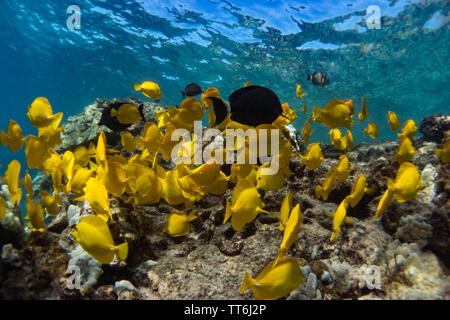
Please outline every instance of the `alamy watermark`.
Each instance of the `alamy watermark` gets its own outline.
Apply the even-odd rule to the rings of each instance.
[[[66,285],[68,289],[72,290],[75,289],[80,290],[81,286],[81,271],[79,267],[75,265],[69,265],[66,272],[69,276],[66,281]]]
[[[178,141],[179,143],[173,147],[171,154],[172,161],[176,164],[194,164],[199,165],[207,162],[213,159],[218,164],[251,164],[266,163],[270,162],[270,166],[261,168],[261,175],[272,175],[277,174],[279,167],[279,140],[280,134],[279,129],[256,129],[250,128],[244,131],[243,129],[225,129],[225,146],[223,136],[219,130],[208,128],[203,134],[203,128],[201,120],[194,122],[194,140],[192,141],[190,132],[185,129],[176,129],[172,132],[171,141]],[[211,141],[214,137],[214,140],[203,150],[203,142]],[[235,160],[235,152],[238,154]],[[178,140],[182,138],[181,142]]]
[[[79,6],[75,5],[72,5],[67,8],[66,12],[70,15],[66,21],[66,25],[69,30],[80,30],[81,28],[81,10]]]
[[[381,29],[381,10],[379,6],[375,5],[371,5],[367,8],[366,12],[366,16],[368,16],[366,19],[366,24],[368,29]]]

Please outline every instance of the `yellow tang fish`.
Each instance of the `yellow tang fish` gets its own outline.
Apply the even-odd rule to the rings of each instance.
[[[300,155],[299,155],[301,159],[302,163],[302,165],[306,165],[306,166],[309,170],[313,170],[319,167],[324,158],[320,147],[319,143],[311,143],[307,148],[306,152],[306,156]]]
[[[307,106],[306,102],[303,102],[302,107],[302,111],[305,115],[307,112]]]
[[[415,123],[412,119],[408,120],[407,120],[402,127],[401,133],[397,135],[400,135],[398,136],[405,135],[411,140],[413,139],[418,128],[417,127]]]
[[[128,254],[128,243],[126,242],[119,245],[115,245],[109,228],[104,219],[94,215],[92,216],[88,216],[82,219],[77,225],[71,234],[83,249],[97,261],[103,264],[110,264],[113,260],[115,255],[117,255],[118,259],[122,261],[126,261]]]
[[[96,162],[97,166],[101,166],[107,168],[107,160],[106,156],[107,142],[106,136],[104,132],[102,131],[99,136],[96,149]]]
[[[442,148],[436,148],[435,151],[438,159],[439,159],[445,164],[450,163],[450,139],[447,139],[444,143]]]
[[[172,237],[178,237],[187,235],[190,231],[190,226],[189,222],[199,218],[192,212],[188,215],[184,212],[173,209],[167,217],[166,220],[166,224],[162,231],[168,234]]]
[[[15,121],[11,120],[10,119],[8,126],[7,133],[5,133],[2,129],[0,132],[0,140],[2,147],[8,146],[12,152],[16,152],[22,148],[24,142],[24,138],[20,127]]]
[[[350,129],[354,122],[353,121],[354,106],[352,100],[344,101],[338,99],[334,99],[326,105],[324,109],[314,106],[313,115],[313,120],[320,123],[323,123],[326,127],[331,128],[345,127]]]
[[[139,121],[143,120],[143,119],[138,108],[134,105],[130,104],[123,104],[117,110],[113,108],[111,108],[111,117],[116,117],[119,123],[127,125],[130,125],[138,122]]]
[[[344,138],[343,136],[342,145],[347,147],[346,148],[346,149],[351,150],[355,149],[354,148],[354,141],[353,136],[350,130],[347,129],[347,134]]]
[[[6,212],[7,207],[6,200],[2,197],[0,197],[0,220],[4,220]]]
[[[333,145],[334,146],[338,149],[345,151],[347,147],[347,143],[346,145],[347,140],[346,139],[342,137],[342,134],[339,129],[335,128],[336,129],[331,129],[329,133],[330,139]]]
[[[307,120],[304,124],[302,131],[302,133],[305,146],[306,145],[310,139],[311,136],[315,129],[314,128],[311,132],[310,124]]]
[[[221,171],[220,170],[219,174],[214,181],[210,185],[206,186],[205,191],[209,194],[218,195],[222,195],[227,191],[228,187],[229,176],[227,176]]]
[[[360,201],[366,192],[368,191],[366,178],[363,174],[359,174],[353,186],[350,194],[348,197],[352,208],[356,206]]]
[[[41,97],[37,97],[33,102],[28,108],[27,115],[32,125],[38,129],[50,126],[55,122],[62,119],[62,113],[58,113],[54,115],[51,106],[47,98]]]
[[[55,215],[59,213],[59,209],[58,205],[62,205],[62,202],[60,198],[56,195],[53,197],[52,195],[45,191],[41,191],[41,198],[43,203],[46,210],[49,215]]]
[[[71,191],[76,194],[83,194],[83,190],[86,185],[87,181],[92,177],[93,173],[92,171],[84,168],[79,165],[75,165],[74,168],[74,173],[72,181],[72,186]]]
[[[396,176],[395,182],[388,178],[388,188],[392,190],[394,194],[395,198],[397,202],[401,203],[412,200],[416,197],[417,193],[424,188],[421,182],[420,174],[416,167],[412,163],[408,162],[403,162],[400,166]]]
[[[156,83],[150,81],[146,81],[141,84],[134,83],[134,90],[136,91],[140,91],[146,96],[155,100],[158,100],[163,97],[160,88]]]
[[[264,300],[277,299],[285,296],[295,289],[305,281],[301,273],[301,270],[297,260],[287,257],[282,257],[269,263],[261,272],[255,280],[247,273],[246,273],[242,284],[240,288],[240,294],[252,287],[254,298],[258,300]]]
[[[136,186],[135,205],[148,205],[160,202],[160,200],[163,188],[162,179],[157,176],[153,170],[151,170],[136,178]]]
[[[351,221],[350,219],[346,218],[347,210],[349,207],[350,202],[350,198],[346,197],[341,203],[338,207],[337,211],[333,214],[333,232],[330,238],[330,241],[332,241],[338,237],[340,232],[342,223],[343,223],[345,219],[347,222]]]
[[[364,130],[364,134],[365,136],[369,135],[371,138],[376,139],[378,137],[378,133],[379,133],[377,125],[373,122],[371,122],[367,125],[369,126]]]
[[[353,170],[350,166],[349,158],[345,155],[341,155],[339,159],[340,160],[337,166],[333,167],[336,173],[336,177],[339,183],[343,183],[348,177],[350,172]]]
[[[327,200],[330,193],[333,188],[335,183],[336,173],[334,168],[333,168],[328,171],[328,172],[322,186],[318,185],[315,190],[315,194],[317,198],[321,198],[325,201]]]
[[[245,87],[247,87],[251,86],[251,82],[249,81],[247,81],[244,86]]]
[[[136,147],[136,141],[135,137],[129,132],[127,131],[122,131],[121,133],[120,131],[121,143],[122,145],[127,152],[130,153],[134,151]]]
[[[173,206],[182,204],[187,202],[183,195],[182,190],[178,182],[178,170],[167,171],[165,177],[162,182],[162,192],[161,196],[168,204]]]
[[[361,122],[367,119],[369,113],[366,106],[366,98],[364,95],[363,99],[361,112],[358,115],[358,117]]]
[[[25,197],[27,212],[25,219],[29,220],[30,225],[32,226],[34,230],[41,231],[45,228],[44,215],[44,211],[41,205],[38,201],[32,202],[31,198],[29,196],[25,196]]]
[[[89,204],[95,213],[105,221],[112,220],[112,215],[109,204],[108,199],[108,192],[106,188],[98,179],[94,178],[90,178],[87,182],[83,190],[85,195],[76,199],[80,201],[87,200]]]
[[[90,143],[89,149],[88,149],[83,146],[78,146],[73,152],[75,159],[75,165],[79,165],[82,167],[86,167],[89,163],[91,157],[95,157],[96,153],[96,148],[94,144]]]
[[[116,197],[121,197],[125,191],[127,184],[127,179],[123,165],[119,161],[114,159],[111,159],[107,161],[108,164],[107,169],[101,166],[97,168],[97,179],[102,182],[102,184],[107,188],[108,192]]]
[[[283,257],[287,249],[289,249],[297,238],[299,231],[303,221],[301,213],[300,204],[298,204],[291,210],[289,218],[285,226],[283,238],[281,246],[278,253],[278,258]]]
[[[300,100],[306,95],[307,95],[306,93],[302,93],[301,85],[297,84],[296,85],[296,94],[299,100],[300,98]]]
[[[388,207],[392,201],[393,196],[394,194],[392,189],[390,188],[388,188],[383,195],[379,202],[377,206],[377,210],[373,219],[373,221],[375,220],[383,214]]]
[[[213,103],[211,99],[207,99],[207,98],[212,97],[220,99],[221,97],[219,92],[218,89],[213,87],[214,88],[209,88],[205,90],[205,92],[201,95],[200,99],[204,109],[207,110],[213,106]],[[215,114],[214,116],[214,122],[210,123],[211,125],[215,123]]]
[[[59,125],[62,119],[63,115],[63,113],[58,113],[53,116],[53,121],[47,126],[38,128],[38,137],[42,139],[49,148],[53,148],[60,145],[62,143],[61,136],[61,132],[63,132],[63,128],[64,126],[59,127]]]
[[[394,161],[398,161],[400,164],[404,162],[407,162],[411,160],[415,152],[415,150],[410,139],[405,135],[401,135],[399,138],[400,143],[396,154],[394,158]]]
[[[226,211],[223,223],[224,225],[231,216],[232,222],[232,226],[235,231],[239,231],[247,224],[252,222],[260,212],[269,213],[261,208],[265,206],[262,201],[258,192],[254,185],[250,181],[245,178],[238,181],[233,193],[231,206],[228,199],[226,203]]]
[[[8,187],[8,191],[10,194],[11,200],[14,206],[19,206],[22,195],[22,190],[19,186],[19,176],[21,168],[21,165],[17,160],[13,160],[8,166],[6,171],[5,174],[5,179]]]
[[[257,188],[267,191],[275,190],[279,190],[283,185],[285,180],[285,176],[283,171],[280,166],[276,174],[270,175],[261,173],[262,170],[274,170],[270,168],[272,164],[271,162],[267,162],[259,167],[256,174],[257,182]]]
[[[66,181],[66,191],[69,192],[71,191],[72,184],[74,172],[74,168],[75,160],[74,154],[70,151],[66,151],[63,156],[62,167],[63,174]]]
[[[42,169],[44,165],[47,160],[51,159],[52,156],[48,148],[44,142],[40,139],[34,136],[28,136],[28,140],[25,145],[25,153],[27,160],[27,165],[29,169],[37,168]]]
[[[28,194],[30,198],[33,198],[34,194],[33,189],[33,185],[31,177],[28,172],[27,170],[25,173],[25,178],[19,182],[21,182],[21,183],[24,187]]]
[[[388,111],[388,115],[387,119],[391,129],[393,132],[398,130],[398,129],[400,125],[399,120],[397,116],[394,112],[390,111]]]
[[[287,195],[284,198],[281,206],[279,219],[280,221],[279,230],[282,231],[285,229],[285,226],[289,218],[290,213],[293,207],[292,202],[292,193],[289,191]]]

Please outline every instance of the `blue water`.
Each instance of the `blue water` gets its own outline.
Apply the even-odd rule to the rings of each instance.
[[[217,87],[225,98],[249,80],[254,84],[266,86],[275,91],[283,102],[289,102],[292,108],[302,108],[295,94],[295,83],[302,84],[310,112],[314,103],[322,108],[332,98],[353,99],[357,113],[361,107],[362,96],[366,95],[370,116],[366,122],[360,123],[356,115],[353,133],[356,143],[371,140],[361,134],[369,121],[374,121],[380,128],[379,140],[397,138],[389,129],[386,119],[388,109],[395,111],[402,123],[410,118],[419,123],[424,116],[439,112],[448,113],[449,89],[449,1],[371,0],[367,1],[315,0],[306,1],[188,0],[111,0],[105,1],[55,0],[0,0],[0,94],[2,98],[0,128],[6,131],[9,119],[17,121],[26,134],[37,134],[25,115],[28,105],[38,96],[48,97],[55,112],[64,112],[65,117],[76,114],[98,97],[123,97],[133,95],[145,100],[144,96],[133,90],[132,82],[154,81],[159,84],[164,95],[160,103],[176,106],[181,100],[180,92],[189,82],[196,82],[204,88]],[[331,78],[331,84],[323,89],[306,81],[307,72],[325,70]],[[67,26],[69,5],[78,5],[81,10],[81,30],[70,30]],[[365,12],[369,5],[377,5],[381,14],[380,29],[369,29],[366,22],[373,14]],[[0,154],[1,172],[14,157],[23,160],[23,151],[13,154],[5,147]],[[329,142],[328,129],[315,123],[311,141]],[[300,129],[307,118],[298,110],[299,118],[294,124]]]

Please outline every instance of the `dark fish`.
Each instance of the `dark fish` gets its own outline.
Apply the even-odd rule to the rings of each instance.
[[[184,99],[185,95],[186,96],[190,97],[195,96],[201,93],[202,93],[202,91],[201,87],[194,83],[190,83],[192,84],[187,85],[184,91],[181,92]]]
[[[227,117],[228,113],[231,113],[231,120],[235,121],[244,125],[257,126],[261,124],[271,124],[282,114],[283,110],[279,99],[274,92],[267,88],[259,86],[247,86],[236,91],[229,96],[229,109],[223,100],[215,98],[210,98],[213,102],[214,110],[216,117],[216,122],[213,126],[220,124]]]
[[[140,100],[133,98],[127,98],[129,99],[115,100],[98,100],[97,104],[103,107],[101,119],[98,123],[99,126],[104,125],[114,132],[119,132],[128,129],[131,125],[122,124],[118,121],[116,117],[111,117],[111,109],[115,109],[118,110],[122,105],[127,103],[132,104],[137,106],[141,116],[145,122],[145,117],[143,113],[143,104]]]
[[[312,82],[315,86],[319,86],[323,87],[324,86],[329,85],[329,77],[325,72],[321,71],[317,71],[312,74],[308,74],[308,76],[307,80],[312,80]]]

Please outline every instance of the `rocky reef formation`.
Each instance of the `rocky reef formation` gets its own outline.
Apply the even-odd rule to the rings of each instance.
[[[386,141],[360,144],[351,152],[346,153],[354,169],[346,181],[333,189],[327,201],[319,200],[314,194],[315,186],[322,184],[328,170],[338,163],[338,159],[342,152],[329,145],[321,145],[325,158],[318,170],[310,171],[301,165],[299,158],[292,158],[290,165],[293,174],[279,191],[260,192],[267,211],[279,212],[283,197],[290,191],[293,196],[293,204],[300,203],[304,221],[298,237],[286,255],[298,259],[306,281],[302,286],[304,290],[294,290],[287,299],[450,299],[449,259],[450,255],[450,166],[438,162],[434,153],[438,137],[433,130],[424,129],[433,138],[415,138],[413,142],[416,152],[412,161],[421,173],[424,188],[414,200],[402,204],[393,202],[379,220],[372,221],[378,202],[387,186],[387,178],[394,178],[399,165],[393,161],[398,141]],[[175,239],[162,232],[166,217],[173,208],[163,201],[155,205],[137,206],[122,199],[109,198],[114,221],[109,224],[115,243],[129,242],[129,255],[126,262],[115,261],[108,265],[102,265],[85,252],[70,235],[78,221],[93,211],[86,202],[76,201],[68,194],[58,215],[54,217],[44,232],[24,232],[17,215],[7,211],[7,219],[0,224],[1,246],[0,273],[0,299],[252,299],[251,291],[238,293],[245,273],[255,276],[276,256],[282,239],[278,220],[264,213],[237,233],[229,223],[223,224],[226,202],[232,196],[232,188],[222,196],[207,195],[192,207],[198,218],[191,223],[191,233]],[[95,142],[102,129],[107,133],[109,145],[121,151],[119,133],[97,125],[104,106],[119,101],[100,99],[76,116],[69,118],[59,152]],[[332,219],[327,214],[336,211],[339,204],[350,192],[353,184],[360,173],[365,175],[372,192],[365,195],[357,207],[348,209],[348,214],[353,220],[353,224],[345,224],[337,241],[331,243]],[[147,122],[153,120],[155,111],[164,107],[145,102],[144,111]],[[46,189],[52,184],[44,174],[34,178],[35,190]],[[304,150],[304,145],[295,129],[290,126],[289,135],[299,150]],[[142,124],[130,129],[137,135],[141,133]],[[128,99],[120,99],[121,104],[132,100]]]

